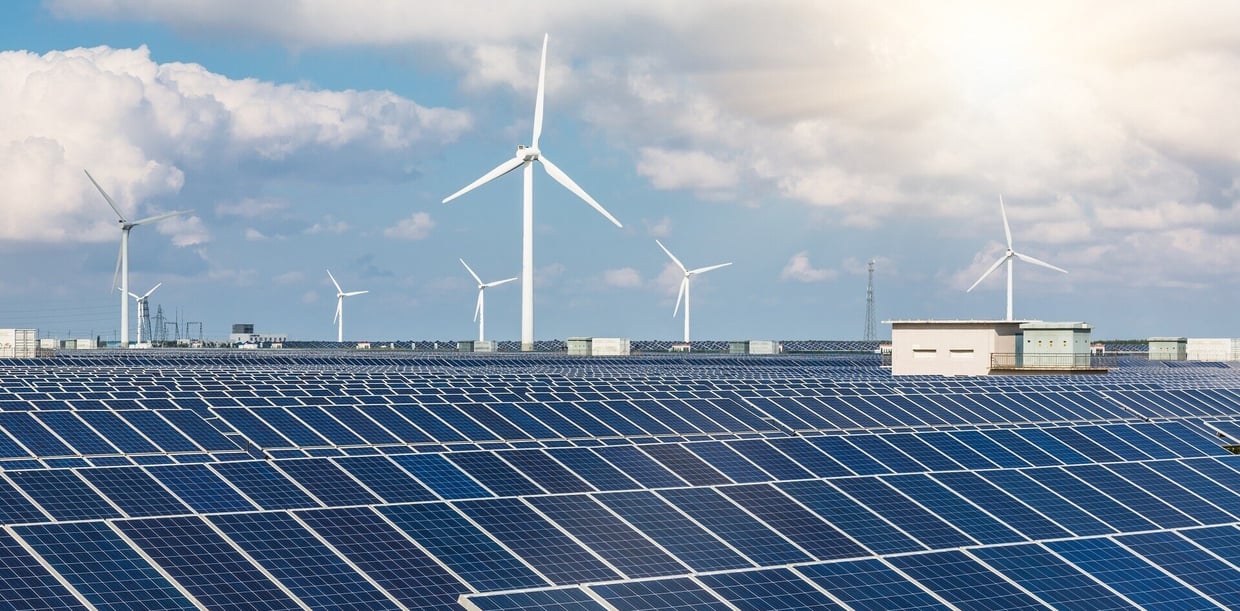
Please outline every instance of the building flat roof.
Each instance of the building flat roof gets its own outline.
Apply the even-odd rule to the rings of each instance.
[[[1016,325],[1041,322],[1033,320],[995,320],[973,319],[913,319],[909,320],[891,320],[883,321],[883,324],[921,324],[984,325],[1009,324]]]

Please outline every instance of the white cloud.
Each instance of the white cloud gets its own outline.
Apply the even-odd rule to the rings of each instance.
[[[247,241],[260,241],[268,239],[268,237],[260,231],[252,227],[250,228],[246,228],[243,235]]]
[[[420,240],[428,237],[435,224],[427,212],[416,212],[409,217],[401,220],[394,226],[384,229],[383,233],[385,237],[410,240]]]
[[[171,236],[173,245],[180,247],[202,244],[210,241],[210,236],[201,219],[196,216],[179,216],[160,221],[153,226],[160,234]]]
[[[648,147],[640,149],[640,157],[637,163],[637,173],[650,179],[653,186],[658,189],[668,190],[675,189],[689,189],[701,191],[715,191],[731,188],[737,184],[737,169],[734,164],[721,160],[699,151],[676,151],[652,147]]]
[[[672,223],[669,217],[665,216],[660,219],[654,220],[642,219],[648,235],[658,238],[663,237],[667,237],[671,232]]]
[[[289,271],[271,278],[277,284],[285,284],[283,285],[298,283],[304,280],[305,274],[299,271]]]
[[[222,216],[234,216],[244,218],[261,218],[274,216],[288,209],[290,203],[281,199],[246,198],[235,202],[226,202],[218,204],[215,209],[216,214]]]
[[[839,275],[837,271],[825,268],[815,268],[810,261],[807,251],[801,251],[791,257],[779,275],[782,280],[809,283],[821,282],[833,279]]]
[[[320,221],[313,224],[304,230],[304,233],[312,235],[325,234],[341,234],[348,230],[350,226],[345,221],[337,219],[331,215],[325,215]]]
[[[101,241],[114,239],[114,215],[81,171],[87,167],[127,217],[134,219],[183,206],[176,202],[186,179],[233,182],[227,173],[245,172],[259,161],[267,168],[289,169],[299,164],[319,167],[302,175],[306,180],[320,180],[338,165],[348,172],[406,172],[407,160],[398,160],[420,144],[448,142],[470,126],[469,116],[456,110],[423,107],[387,91],[334,91],[248,79],[234,80],[195,64],[155,63],[146,48],[116,49],[98,46],[37,54],[23,51],[0,52],[0,115],[9,119],[0,122],[0,165],[9,179],[0,195],[0,239],[35,241]],[[197,219],[160,222],[158,231],[172,235],[178,245],[198,244],[210,238]],[[251,218],[278,210],[278,201],[244,200],[217,206],[217,214]]]
[[[540,288],[550,287],[558,282],[566,269],[565,265],[558,263],[553,263],[542,267],[536,268],[534,274],[534,281],[535,287]]]
[[[603,280],[606,285],[619,288],[631,288],[640,287],[643,281],[639,272],[630,266],[618,269],[606,270],[603,275]]]

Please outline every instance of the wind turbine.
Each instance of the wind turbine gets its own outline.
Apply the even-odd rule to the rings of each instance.
[[[326,271],[337,290],[337,305],[333,322],[338,324],[338,337],[337,342],[343,342],[343,298],[368,293],[368,290],[344,292],[334,277],[329,270]]]
[[[539,148],[539,141],[543,120],[545,68],[548,35],[544,35],[534,114],[532,144],[528,147],[519,144],[514,157],[505,161],[478,179],[443,200],[446,203],[518,168],[523,167],[523,250],[521,278],[522,282],[522,321],[521,338],[523,351],[533,351],[534,333],[534,308],[533,291],[534,287],[533,258],[533,162],[540,162],[551,177],[588,204],[618,227],[622,227],[621,223],[608,212],[557,166],[544,156]]]
[[[146,224],[152,224],[173,217],[191,213],[193,210],[177,211],[145,218],[134,221],[127,221],[113,200],[102,188],[89,172],[84,170],[90,181],[101,194],[117,216],[121,231],[121,237],[117,265],[114,273],[113,288],[117,283],[117,276],[120,276],[120,303],[121,307],[120,328],[120,347],[126,347],[129,341],[128,326],[128,310],[127,297],[130,293],[128,289],[128,249],[129,235],[132,228]]]
[[[1007,301],[1006,320],[1013,321],[1013,259],[1019,259],[1026,262],[1067,274],[1068,271],[1030,256],[1016,252],[1013,248],[1011,233],[1002,196],[999,197],[1007,246],[1005,253],[965,292],[970,292],[1001,265],[1007,263]]]
[[[684,275],[680,287],[673,317],[677,315],[682,298],[685,305],[684,330],[684,343],[689,343],[690,339],[690,280],[693,276],[731,265],[731,262],[725,263],[689,270],[656,238],[656,242],[672,261],[677,266],[681,269]]]
[[[479,330],[478,341],[481,342],[485,341],[484,329],[485,325],[485,316],[484,297],[486,289],[508,283],[518,279],[515,277],[488,283],[484,283],[480,278],[468,265],[463,259],[459,259],[462,264],[469,273],[478,283],[478,294],[474,318],[479,324]]]
[[[144,294],[140,296],[133,293],[128,293],[128,295],[136,300],[137,304],[138,327],[136,344],[142,344],[143,338],[142,334],[143,322],[147,318],[146,314],[148,310],[148,299],[150,295],[162,285],[162,282],[157,284]]]

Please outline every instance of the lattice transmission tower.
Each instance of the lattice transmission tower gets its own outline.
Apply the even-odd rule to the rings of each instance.
[[[866,296],[866,316],[864,340],[868,341],[872,341],[876,339],[876,318],[873,288],[873,282],[875,263],[875,259],[868,262],[868,278]]]

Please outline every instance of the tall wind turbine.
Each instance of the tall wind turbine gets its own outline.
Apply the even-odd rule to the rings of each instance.
[[[157,284],[144,294],[140,296],[133,293],[127,293],[130,297],[134,298],[137,303],[137,311],[138,321],[137,338],[136,340],[137,344],[142,344],[143,340],[142,329],[142,323],[146,318],[146,314],[148,310],[148,299],[150,295],[162,285],[162,282]]]
[[[544,156],[539,148],[539,140],[543,121],[545,68],[548,35],[544,35],[534,114],[532,144],[528,147],[519,144],[514,157],[505,161],[475,181],[443,200],[444,204],[474,189],[523,166],[523,250],[521,278],[522,282],[522,322],[521,339],[523,351],[533,351],[534,333],[534,304],[533,293],[534,285],[533,262],[533,162],[540,162],[551,177],[588,204],[618,227],[622,227],[621,223],[608,212],[557,166]]]
[[[338,324],[338,337],[337,342],[343,342],[343,298],[368,293],[368,290],[344,292],[334,277],[329,270],[326,271],[337,290],[337,305],[333,322]]]
[[[1007,246],[1005,253],[989,268],[985,272],[966,292],[970,292],[1001,265],[1007,263],[1007,299],[1006,320],[1013,321],[1013,259],[1019,259],[1026,262],[1067,274],[1068,271],[1030,256],[1019,253],[1013,250],[1012,237],[1002,197],[1000,194],[1000,204]]]
[[[672,261],[677,266],[681,269],[684,275],[680,286],[677,300],[673,315],[674,318],[678,312],[682,298],[685,306],[684,327],[684,343],[689,343],[690,339],[690,280],[693,276],[731,265],[731,262],[725,263],[689,270],[656,238],[656,242]]]
[[[117,283],[117,275],[120,279],[120,304],[121,308],[120,325],[120,344],[122,348],[128,346],[129,339],[128,328],[128,306],[127,299],[129,295],[128,284],[128,249],[129,235],[132,228],[146,224],[152,224],[173,217],[191,213],[193,210],[177,211],[145,218],[134,221],[127,221],[113,200],[102,188],[89,172],[84,170],[90,181],[101,194],[118,217],[118,221],[121,231],[121,237],[117,265],[114,273],[113,288]]]
[[[478,342],[485,341],[485,307],[484,303],[485,299],[485,290],[497,286],[517,280],[517,277],[485,283],[479,277],[468,265],[463,259],[459,259],[462,264],[469,273],[478,283],[478,294],[474,316],[474,320],[479,323]]]

